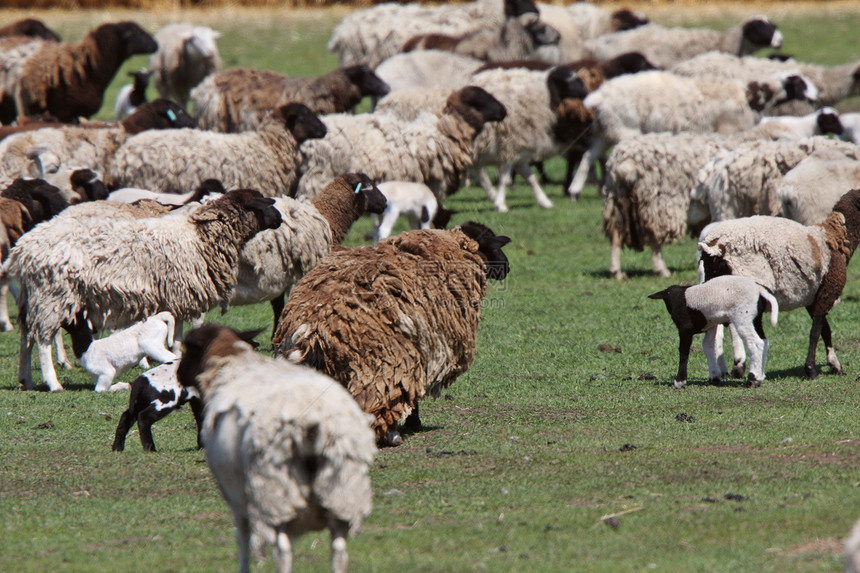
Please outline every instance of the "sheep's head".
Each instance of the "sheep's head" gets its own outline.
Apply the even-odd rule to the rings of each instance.
[[[313,111],[305,105],[300,103],[290,103],[280,107],[273,111],[273,117],[284,124],[285,128],[292,134],[298,144],[310,139],[317,139],[325,137],[327,131],[325,125]]]
[[[652,64],[644,55],[639,52],[628,52],[615,57],[604,63],[603,67],[605,76],[608,78],[616,77],[620,75],[648,71],[657,70],[661,69]]]
[[[183,47],[186,53],[200,59],[213,60],[218,57],[217,40],[221,37],[220,33],[205,26],[194,26],[190,32],[184,39]]]
[[[156,52],[158,48],[158,44],[154,38],[135,22],[127,21],[111,24],[104,24],[95,30],[96,35],[107,34],[113,34],[118,42],[109,48],[119,50],[121,55],[125,58],[135,55],[144,54],[150,54]]]
[[[387,205],[387,201],[384,195],[378,188],[370,177],[363,173],[347,173],[340,176],[343,181],[353,192],[354,197],[353,206],[354,210],[359,213],[365,213],[382,214]]]
[[[49,41],[60,42],[61,38],[46,26],[42,21],[31,18],[27,18],[14,23],[10,27],[16,35],[22,35],[30,37],[38,38]]]
[[[844,218],[846,232],[850,246],[851,255],[860,243],[860,189],[853,189],[844,194],[833,207],[833,212],[842,214]]]
[[[782,46],[783,36],[776,26],[766,16],[756,16],[744,22],[742,26],[743,46],[739,55],[751,53],[760,48],[766,47],[779,48]]]
[[[650,21],[644,13],[627,9],[623,9],[611,13],[611,29],[614,31],[623,31],[633,29],[649,23]]]
[[[40,179],[29,179],[17,178],[7,188],[3,190],[0,196],[15,200],[24,205],[30,216],[30,220],[25,226],[25,232],[37,223],[49,219],[60,212],[69,205],[58,188]]]
[[[824,107],[817,111],[816,121],[818,128],[821,134],[833,134],[838,136],[842,134],[845,129],[840,120],[838,111],[831,107]]]
[[[539,14],[539,10],[532,0],[504,0],[504,12],[505,18],[516,18],[528,14]]]
[[[561,35],[558,30],[542,21],[538,18],[529,18],[526,24],[524,24],[524,28],[528,33],[535,47],[548,46],[553,46],[558,45],[561,40]]]
[[[550,105],[554,108],[564,99],[570,98],[579,99],[585,98],[588,93],[588,89],[583,81],[576,73],[569,69],[564,67],[557,67],[549,73],[547,80],[547,84],[550,94]]]
[[[210,323],[190,331],[183,341],[183,354],[177,369],[177,379],[181,385],[195,387],[202,391],[204,395],[208,389],[208,381],[198,379],[199,374],[208,368],[210,359],[222,358],[242,353],[258,345],[253,340],[262,330],[240,332],[224,326]]]
[[[151,102],[143,103],[125,119],[121,122],[125,130],[130,136],[149,129],[189,128],[195,126],[193,118],[179,105],[169,100],[159,98]]]
[[[482,88],[475,86],[467,86],[449,95],[444,113],[458,113],[476,132],[480,131],[485,123],[502,121],[507,115],[507,111],[502,103]]]
[[[132,72],[128,72],[128,75],[133,78],[133,89],[136,91],[143,92],[147,89],[152,72],[142,67],[140,70]]]
[[[344,68],[344,73],[351,83],[357,87],[363,97],[367,96],[374,97],[382,97],[386,95],[390,92],[390,86],[378,76],[366,65],[356,65]]]
[[[818,90],[811,80],[802,74],[793,73],[789,73],[784,75],[780,78],[780,82],[785,92],[787,101],[795,100],[815,102],[818,96]]]
[[[462,232],[477,242],[479,246],[478,253],[485,262],[487,278],[491,279],[502,280],[506,277],[510,269],[508,260],[501,248],[512,241],[508,236],[498,236],[488,227],[480,223],[470,221],[460,226]]]
[[[89,169],[81,169],[73,172],[70,177],[70,182],[73,190],[81,197],[83,201],[89,201],[104,200],[108,198],[109,191],[106,185],[102,182],[97,173]]]

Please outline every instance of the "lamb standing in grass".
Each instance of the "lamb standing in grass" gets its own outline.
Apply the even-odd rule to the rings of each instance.
[[[372,215],[374,226],[372,233],[374,244],[390,236],[397,219],[402,215],[407,217],[412,229],[428,229],[433,228],[444,229],[450,220],[453,212],[441,206],[432,191],[425,184],[400,181],[391,181],[378,184],[379,189],[385,196],[387,202],[384,212],[380,215]]]
[[[355,532],[370,513],[372,500],[369,467],[376,450],[366,416],[339,382],[309,368],[259,355],[236,331],[210,323],[188,334],[178,372],[180,384],[197,388],[206,406],[201,435],[210,468],[233,515],[239,550],[239,572],[248,572],[251,553],[261,554],[265,545],[273,545],[277,571],[292,571],[292,546],[303,533],[329,528],[331,535],[331,568],[334,573],[347,572],[347,537]]]
[[[722,353],[718,355],[716,342],[717,326],[729,323],[736,329],[747,348],[751,357],[748,384],[758,388],[765,377],[768,342],[762,327],[762,314],[769,304],[771,311],[771,324],[776,326],[778,317],[778,303],[771,291],[751,279],[739,276],[720,276],[702,284],[689,286],[674,285],[648,296],[653,299],[663,300],[669,313],[679,332],[679,369],[674,381],[674,388],[684,388],[687,382],[687,367],[693,335],[705,331],[703,349],[707,357],[711,384],[719,384],[729,374]]]

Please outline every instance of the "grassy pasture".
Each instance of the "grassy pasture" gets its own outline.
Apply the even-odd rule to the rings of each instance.
[[[380,452],[372,470],[375,494],[373,515],[350,544],[352,571],[810,571],[839,571],[842,540],[860,514],[860,388],[860,278],[857,263],[849,267],[849,282],[830,319],[846,375],[804,380],[802,370],[809,320],[803,311],[781,314],[778,327],[765,326],[772,343],[766,380],[760,389],[746,389],[738,380],[717,388],[706,385],[707,365],[700,349],[691,356],[689,389],[673,391],[678,336],[661,303],[646,297],[669,284],[695,282],[693,239],[669,246],[664,253],[676,276],[668,280],[651,276],[649,253],[623,252],[622,266],[632,278],[621,283],[608,277],[609,245],[602,232],[601,203],[596,187],[588,187],[580,205],[564,200],[559,184],[547,188],[557,208],[540,211],[521,182],[509,195],[510,213],[500,216],[477,188],[467,188],[452,197],[448,206],[458,211],[454,223],[477,219],[514,239],[506,249],[513,269],[505,283],[491,285],[479,338],[479,354],[472,368],[439,399],[422,404],[426,431],[408,437],[402,447]],[[109,451],[118,418],[127,405],[128,394],[96,395],[80,369],[59,373],[67,391],[59,394],[17,391],[18,333],[0,334],[0,534],[0,568],[4,571],[220,571],[233,569],[236,549],[231,521],[195,441],[194,420],[186,409],[155,425],[156,454],[144,455],[135,430],[123,455]],[[212,25],[225,33],[220,45],[226,64],[265,68],[301,75],[318,75],[336,66],[336,57],[324,51],[329,32],[345,11],[234,10],[215,12],[46,12],[38,15],[70,41],[101,22],[133,17],[151,30],[168,21],[192,20]],[[770,6],[656,12],[659,21],[727,26],[743,11],[773,14],[786,36],[785,51],[805,60],[831,64],[856,60],[859,53],[860,6],[792,11]],[[303,572],[328,569],[327,535],[305,535],[296,548],[296,567]],[[240,328],[269,326],[272,312],[263,304],[210,317]],[[107,118],[125,71],[146,64],[137,57],[118,76],[98,117]],[[370,222],[357,222],[347,242],[360,244]],[[565,167],[558,160],[549,164],[550,176],[559,180]],[[270,560],[256,570],[274,571]]]

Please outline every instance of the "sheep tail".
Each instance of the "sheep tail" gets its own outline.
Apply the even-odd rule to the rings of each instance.
[[[776,326],[778,321],[778,316],[779,310],[778,303],[772,291],[766,287],[760,285],[760,295],[770,304],[771,312],[771,322],[772,326]]]

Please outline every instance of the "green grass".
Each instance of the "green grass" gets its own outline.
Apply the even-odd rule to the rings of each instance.
[[[453,196],[447,206],[458,211],[453,223],[475,219],[514,239],[506,249],[513,269],[505,283],[491,285],[485,306],[475,364],[438,400],[421,404],[426,431],[408,437],[402,447],[381,451],[372,467],[374,513],[349,546],[352,571],[704,571],[839,571],[841,541],[860,514],[860,431],[857,414],[860,403],[860,283],[855,262],[841,301],[830,316],[845,375],[804,380],[802,369],[810,320],[803,311],[781,314],[778,327],[765,326],[772,343],[766,380],[758,390],[733,382],[719,388],[706,385],[707,364],[698,347],[690,359],[690,387],[678,392],[670,386],[677,364],[677,333],[662,305],[646,296],[673,283],[695,283],[694,241],[689,238],[664,249],[673,279],[653,277],[649,253],[623,252],[622,265],[631,278],[621,282],[608,278],[609,244],[602,232],[601,199],[592,185],[577,205],[562,197],[560,185],[547,186],[557,208],[540,211],[520,181],[509,195],[510,214],[497,214],[480,191],[470,187]],[[195,427],[187,408],[155,425],[156,454],[144,455],[134,430],[122,455],[110,452],[114,432],[129,395],[97,395],[80,369],[59,373],[67,391],[60,394],[17,391],[18,333],[0,334],[0,536],[0,568],[4,571],[208,571],[233,569],[236,550],[229,513],[195,444]],[[226,62],[313,76],[333,68],[336,59],[323,50],[328,31],[342,13],[236,12],[216,24],[225,33],[221,46]],[[780,17],[790,50],[802,59],[836,63],[854,58],[860,12],[850,15],[838,35],[824,16]],[[304,536],[296,549],[297,570],[326,571],[329,563],[326,534]],[[264,304],[209,317],[240,328],[269,327],[272,314]],[[45,19],[67,37],[107,17],[100,13],[45,14]],[[356,224],[346,242],[359,245],[370,224],[365,219]],[[150,30],[175,14],[138,17]],[[553,160],[549,175],[559,179],[565,166]],[[600,519],[618,513],[615,529]],[[270,560],[256,570],[274,571]]]

